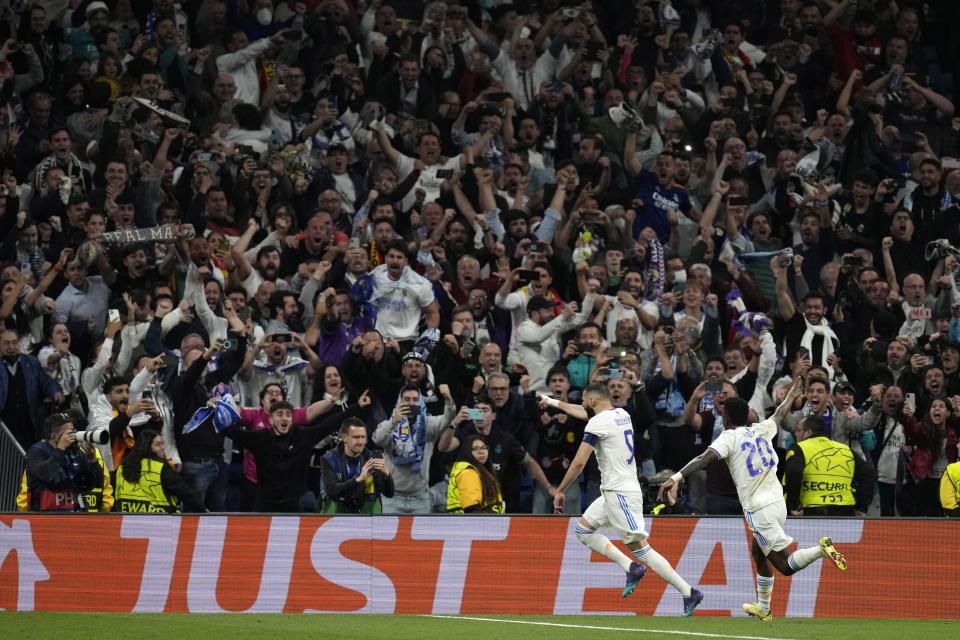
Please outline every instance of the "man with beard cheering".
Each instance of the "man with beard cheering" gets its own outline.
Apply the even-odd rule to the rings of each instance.
[[[250,297],[254,296],[263,282],[274,282],[279,290],[288,288],[287,282],[279,279],[280,264],[280,249],[272,244],[265,244],[257,251],[255,264],[251,265],[246,255],[247,249],[254,236],[261,229],[255,219],[251,217],[246,230],[240,238],[232,247],[230,253],[235,265],[234,277],[239,284],[244,287]]]

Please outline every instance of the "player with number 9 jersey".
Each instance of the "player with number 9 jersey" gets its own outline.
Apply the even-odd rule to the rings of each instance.
[[[768,419],[748,426],[725,430],[709,446],[720,458],[725,460],[737,490],[740,502],[745,512],[755,512],[770,504],[783,501],[783,489],[776,475],[778,458],[772,444],[777,436],[778,428],[774,420]]]
[[[578,419],[588,420],[582,442],[557,490],[554,500],[555,511],[561,512],[565,502],[565,491],[579,477],[591,455],[596,455],[601,476],[601,495],[592,502],[577,523],[574,535],[588,548],[620,565],[626,573],[626,582],[622,594],[625,598],[632,593],[649,568],[679,591],[683,598],[683,616],[690,616],[703,599],[703,593],[689,585],[673,568],[668,561],[649,545],[643,517],[643,491],[637,476],[632,418],[624,409],[613,407],[607,385],[599,381],[584,388],[581,407],[541,396],[541,405],[555,407]],[[597,530],[607,528],[614,530],[634,555],[633,559],[626,555]]]
[[[634,449],[633,423],[630,415],[623,408],[612,408],[597,414],[589,420],[585,428],[584,440],[593,446],[601,475],[601,491],[637,492],[642,495],[642,488],[638,480]]]

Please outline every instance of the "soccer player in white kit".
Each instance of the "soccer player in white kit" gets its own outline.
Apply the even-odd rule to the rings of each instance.
[[[638,480],[635,457],[632,418],[624,409],[612,407],[606,384],[595,383],[586,387],[582,396],[582,407],[541,396],[542,405],[555,407],[576,418],[588,421],[580,447],[558,488],[554,501],[555,513],[561,513],[565,504],[564,491],[578,479],[591,454],[596,452],[601,478],[601,495],[588,508],[579,521],[575,530],[576,537],[590,549],[619,564],[627,574],[623,597],[629,596],[649,568],[679,591],[683,597],[683,616],[690,616],[703,599],[702,592],[690,586],[673,568],[668,561],[648,544],[642,509],[642,489]],[[598,532],[597,528],[609,528],[615,531],[633,553],[635,561],[618,549],[607,537]]]
[[[771,417],[758,423],[749,424],[749,407],[746,401],[738,398],[728,399],[724,406],[723,420],[724,432],[699,456],[661,485],[658,497],[663,498],[667,492],[675,499],[680,480],[720,459],[725,460],[736,487],[748,527],[753,532],[752,553],[757,570],[757,603],[745,603],[742,607],[746,613],[763,621],[771,621],[770,603],[774,580],[771,565],[784,575],[792,575],[822,557],[831,559],[840,570],[846,571],[845,557],[835,549],[829,537],[822,537],[818,546],[787,553],[793,540],[783,529],[787,514],[782,487],[776,475],[778,460],[772,444],[777,436],[780,422],[790,411],[802,385],[802,378],[796,377],[783,402]]]

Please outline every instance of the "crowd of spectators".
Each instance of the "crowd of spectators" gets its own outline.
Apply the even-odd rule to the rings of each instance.
[[[632,447],[639,471],[650,479],[681,467],[720,434],[725,400],[744,397],[759,420],[771,412],[795,374],[806,377],[805,394],[780,430],[780,459],[807,437],[846,444],[856,459],[855,491],[862,489],[854,514],[938,516],[957,512],[960,385],[960,124],[954,105],[960,41],[949,32],[960,19],[958,3],[909,0],[479,0],[475,2],[394,0],[20,0],[4,3],[0,25],[0,320],[0,418],[29,455],[21,505],[31,508],[156,511],[244,511],[551,513],[555,491],[582,438],[584,424],[542,405],[538,393],[575,403],[586,384],[605,380],[613,403],[633,415]],[[689,480],[683,509],[697,513],[740,513],[729,471],[720,463]],[[565,497],[572,515],[600,491],[596,463]],[[109,431],[103,441],[75,443],[82,429]]]

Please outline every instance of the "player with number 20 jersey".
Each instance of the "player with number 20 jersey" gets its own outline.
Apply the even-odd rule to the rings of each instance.
[[[750,422],[750,406],[741,398],[728,398],[723,407],[723,431],[707,449],[661,485],[658,496],[662,499],[666,495],[675,497],[681,480],[707,467],[713,460],[721,459],[726,462],[737,490],[747,523],[753,534],[752,553],[757,570],[757,602],[742,604],[746,613],[763,621],[771,621],[771,597],[774,584],[773,567],[784,575],[791,575],[803,569],[822,557],[831,560],[841,571],[847,568],[845,557],[834,547],[831,537],[824,536],[817,547],[798,549],[790,554],[788,549],[794,540],[784,530],[787,514],[781,486],[776,477],[778,458],[773,447],[779,424],[800,394],[803,379],[797,376],[792,383],[785,398],[769,419],[754,423]],[[808,416],[803,420],[822,420],[816,416]]]
[[[786,512],[782,486],[776,476],[778,458],[772,444],[778,433],[777,423],[771,418],[748,426],[725,430],[708,447],[727,463],[748,523],[757,536],[758,542],[765,552],[786,548],[794,540],[779,527],[764,526],[765,531],[757,531],[757,524],[768,525],[770,519],[783,521],[786,517]],[[773,511],[768,513],[765,508],[773,504]]]

